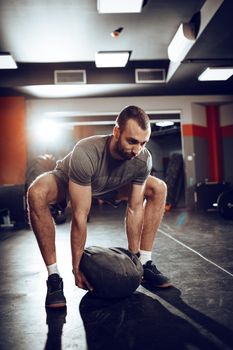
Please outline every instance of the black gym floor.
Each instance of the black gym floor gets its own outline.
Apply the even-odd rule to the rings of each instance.
[[[0,350],[80,349],[119,350],[176,349],[180,350],[211,349],[233,349],[233,222],[224,220],[215,212],[202,213],[186,212],[180,209],[166,214],[158,234],[153,256],[158,268],[172,279],[174,287],[166,290],[150,290],[140,286],[132,296],[123,300],[111,301],[93,299],[89,294],[75,286],[72,275],[69,234],[69,222],[57,227],[58,266],[64,281],[64,288],[67,301],[67,309],[46,312],[44,305],[47,275],[34,236],[30,230],[1,233],[0,252],[0,271],[1,275],[0,294]],[[124,231],[124,204],[118,210],[105,205],[93,207],[88,228],[87,245],[114,246],[127,246]]]

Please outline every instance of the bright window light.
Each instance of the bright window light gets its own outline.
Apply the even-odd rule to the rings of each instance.
[[[17,69],[17,67],[16,63],[13,58],[10,54],[0,54],[0,69]]]
[[[128,61],[130,53],[129,51],[115,51],[117,52],[111,51],[100,51],[95,54],[95,61],[96,67],[125,67]]]
[[[156,122],[156,126],[165,127],[174,125],[174,122],[165,120],[163,121]]]
[[[222,81],[226,80],[232,76],[233,74],[233,69],[232,67],[216,68],[212,68],[208,67],[198,78],[198,80],[203,81]]]
[[[59,140],[61,136],[61,126],[53,121],[47,120],[43,120],[35,125],[34,128],[34,134],[38,141],[42,142],[46,144],[50,144],[52,143],[59,142]]]
[[[143,0],[97,0],[97,9],[99,13],[137,13],[141,12],[143,3]]]

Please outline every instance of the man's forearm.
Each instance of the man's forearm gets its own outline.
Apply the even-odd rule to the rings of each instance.
[[[128,207],[126,215],[126,231],[128,239],[129,249],[131,251],[135,253],[139,252],[140,246],[140,242],[142,229],[143,221],[143,206],[141,205],[134,209],[132,209]]]
[[[78,270],[79,268],[80,261],[84,250],[86,240],[87,232],[87,227],[85,218],[83,218],[78,221],[75,219],[72,220],[71,231],[71,243],[72,259],[72,263],[74,272]]]

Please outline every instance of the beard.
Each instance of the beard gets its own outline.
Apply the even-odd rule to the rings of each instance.
[[[136,155],[131,152],[127,151],[122,147],[122,146],[120,142],[120,140],[118,140],[116,144],[115,151],[120,158],[122,158],[122,160],[129,160],[134,158],[135,156]]]

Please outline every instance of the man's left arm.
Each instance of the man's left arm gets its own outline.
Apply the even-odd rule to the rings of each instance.
[[[91,289],[91,288],[79,268],[80,262],[84,249],[86,240],[87,230],[87,219],[91,205],[91,186],[82,186],[77,184],[70,180],[69,183],[69,190],[71,202],[72,210],[71,236],[71,243],[72,257],[73,271],[75,278],[76,285],[81,288],[87,289],[85,288]]]
[[[126,215],[126,231],[128,239],[128,245],[129,250],[136,254],[140,248],[140,240],[142,231],[144,211],[144,205],[143,207],[144,199],[144,190],[145,184],[141,185],[137,184],[132,184],[132,185],[128,200],[128,205]]]

